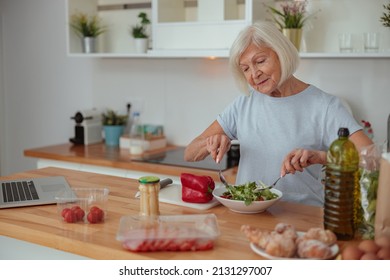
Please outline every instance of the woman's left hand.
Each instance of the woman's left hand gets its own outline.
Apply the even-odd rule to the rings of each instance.
[[[281,168],[281,176],[285,176],[288,173],[295,174],[296,170],[302,172],[304,168],[310,165],[315,164],[326,164],[326,152],[322,151],[315,150],[299,149],[295,149],[289,153],[284,159]]]

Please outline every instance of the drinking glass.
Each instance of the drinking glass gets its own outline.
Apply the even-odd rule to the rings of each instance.
[[[353,51],[352,38],[352,34],[350,33],[340,33],[339,35],[338,33],[339,48],[340,52],[344,53],[348,53]]]
[[[365,52],[378,52],[379,48],[380,34],[377,32],[368,32],[364,33],[364,48]]]

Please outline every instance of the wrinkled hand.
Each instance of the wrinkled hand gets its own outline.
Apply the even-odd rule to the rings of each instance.
[[[209,153],[215,162],[220,163],[224,155],[230,148],[231,144],[231,140],[226,135],[222,134],[217,134],[207,137],[206,142],[206,148]]]
[[[296,170],[302,172],[304,168],[308,167],[309,165],[316,164],[326,164],[326,152],[322,151],[302,149],[295,149],[289,153],[284,159],[281,168],[281,176],[285,176],[288,173],[295,174]]]

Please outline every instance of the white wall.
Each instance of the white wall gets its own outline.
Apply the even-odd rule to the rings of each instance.
[[[5,143],[5,147],[1,152],[1,156],[6,165],[1,167],[3,174],[35,168],[35,160],[23,157],[23,151],[27,148],[65,142],[72,136],[73,129],[70,117],[81,107],[92,107],[93,103],[92,79],[93,61],[86,59],[76,59],[68,58],[66,54],[65,29],[65,1],[57,0],[53,1],[49,0],[2,0],[3,28],[3,53],[4,75],[3,79],[4,99],[4,105],[1,109],[1,118],[5,120],[5,126],[0,133],[0,142]]]
[[[380,48],[389,50],[390,44],[390,35],[389,28],[385,28],[379,20],[384,11],[383,5],[390,2],[387,0],[310,0],[308,7],[309,14],[313,15],[308,21],[304,28],[305,36],[305,40],[308,44],[307,51],[320,52],[326,50],[330,52],[338,52],[338,33],[352,33],[352,40],[354,51],[363,51],[363,32],[379,32],[381,37],[380,40]]]
[[[5,164],[3,163],[4,159],[4,157],[2,157],[2,152],[5,148],[4,138],[3,140],[1,137],[1,132],[4,131],[4,116],[3,112],[4,112],[3,106],[4,102],[3,100],[4,96],[3,83],[3,55],[2,26],[3,15],[2,12],[2,3],[0,0],[0,174],[2,174],[2,169]]]
[[[1,107],[0,118],[5,120],[5,125],[0,132],[0,143],[5,143],[5,147],[0,151],[1,160],[6,164],[2,168],[2,175],[19,171],[35,168],[35,160],[23,157],[23,149],[68,142],[69,138],[74,136],[73,123],[70,118],[77,110],[98,107],[111,107],[118,110],[125,110],[125,102],[143,98],[145,103],[143,117],[146,122],[164,124],[169,141],[174,144],[185,145],[205,128],[216,116],[238,93],[227,67],[227,59],[218,59],[213,61],[205,59],[98,59],[70,58],[66,56],[65,27],[65,0],[0,0],[3,17],[3,87],[3,106]],[[378,141],[385,140],[387,116],[390,112],[390,59],[366,59],[302,59],[302,64],[297,74],[298,77],[323,89],[345,98],[350,104],[358,120],[365,119],[371,122]]]

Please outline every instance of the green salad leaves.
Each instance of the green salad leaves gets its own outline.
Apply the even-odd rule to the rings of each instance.
[[[236,200],[244,201],[245,205],[249,205],[254,201],[261,201],[274,199],[278,197],[278,195],[270,191],[270,189],[258,190],[256,182],[250,182],[240,185],[230,185],[227,187],[227,191],[223,193],[222,197],[229,199]],[[264,183],[260,181],[259,183],[260,187],[268,187]]]

